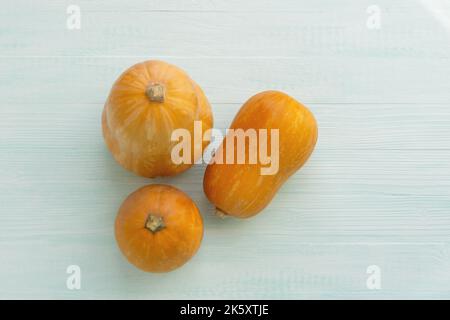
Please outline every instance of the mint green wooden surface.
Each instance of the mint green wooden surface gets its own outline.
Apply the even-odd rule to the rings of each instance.
[[[333,0],[161,1],[96,1],[6,0],[0,12],[0,270],[0,298],[135,298],[139,299],[208,298],[291,298],[450,298],[450,0],[408,0],[388,1]],[[252,220],[217,219],[202,190],[203,164],[175,178],[151,180],[134,176],[115,163],[102,142],[100,119],[103,104],[114,80],[127,66],[153,57],[181,66],[201,85],[212,104],[217,129],[227,127],[242,103],[256,92],[272,88],[285,91],[309,106],[317,117],[320,129],[318,147],[307,165],[284,185],[269,207]],[[128,194],[143,185],[155,182],[174,184],[190,195],[201,209],[205,224],[205,236],[199,253],[183,268],[165,275],[144,274],[127,263],[116,247],[112,229],[118,206]],[[81,30],[66,29],[66,9],[71,3],[81,7]],[[81,290],[68,290],[66,268],[70,265],[81,266]],[[381,29],[367,29],[367,8],[375,3],[381,10]],[[366,284],[370,264],[381,268],[381,290],[369,290]]]

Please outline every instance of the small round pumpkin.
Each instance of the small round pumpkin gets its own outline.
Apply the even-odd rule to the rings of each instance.
[[[103,134],[106,144],[114,157],[123,167],[145,177],[170,176],[180,173],[186,170],[199,159],[207,145],[209,141],[194,142],[194,121],[201,121],[203,132],[211,128],[213,124],[212,114],[210,105],[202,90],[184,71],[173,65],[160,61],[149,60],[135,65],[127,70],[117,79],[112,88],[103,110],[102,119]],[[188,129],[191,137],[191,163],[176,163],[172,161],[171,154],[173,147],[179,142],[171,140],[172,132],[176,129]]]
[[[142,187],[128,196],[120,208],[115,223],[115,236],[120,249],[127,259],[131,263],[141,270],[149,272],[168,272],[181,266],[194,256],[200,245],[203,235],[203,222],[198,209],[192,200],[183,192],[176,188],[166,185],[155,184]]]

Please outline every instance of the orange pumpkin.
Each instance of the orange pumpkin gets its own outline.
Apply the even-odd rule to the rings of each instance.
[[[241,218],[248,218],[258,213],[267,206],[283,183],[306,162],[313,150],[317,140],[318,132],[316,121],[312,113],[304,106],[291,97],[284,93],[276,91],[267,91],[258,94],[249,99],[241,108],[232,123],[230,129],[254,130],[263,129],[278,129],[279,154],[278,171],[274,174],[262,174],[262,168],[268,167],[260,161],[249,163],[249,139],[245,140],[245,163],[217,163],[217,159],[225,159],[227,151],[226,146],[228,140],[237,138],[227,134],[221,146],[216,153],[216,163],[210,163],[206,170],[204,178],[204,191],[209,200],[214,204],[221,215],[229,215]],[[267,145],[271,145],[271,135],[268,134]],[[234,153],[239,145],[235,143]],[[236,154],[232,155],[236,159]]]
[[[129,195],[120,208],[115,223],[115,234],[118,246],[129,262],[145,272],[166,272],[176,269],[184,264],[198,251],[203,235],[203,224],[201,216],[195,204],[185,193],[171,186],[154,184],[141,188]]]
[[[160,61],[146,61],[132,66],[119,77],[113,86],[106,102],[102,116],[102,125],[105,142],[116,160],[125,168],[145,177],[169,176],[177,174],[186,170],[200,157],[209,142],[194,143],[194,121],[201,121],[203,131],[212,128],[213,120],[210,105],[202,90],[185,72],[173,65]],[[171,141],[171,134],[176,129],[188,129],[191,137],[191,162],[178,164],[171,160],[171,151],[178,141]]]

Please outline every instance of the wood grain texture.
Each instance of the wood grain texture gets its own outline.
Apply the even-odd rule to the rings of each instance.
[[[303,0],[195,1],[76,1],[82,11],[82,30],[66,30],[66,8],[72,1],[7,0],[0,11],[0,174],[3,182],[0,186],[0,298],[143,298],[147,299],[200,298],[305,298],[450,298],[450,32],[420,0],[376,1],[383,13],[381,30],[366,29],[368,1]],[[242,103],[256,92],[267,89],[281,89],[305,103],[316,114],[320,130],[317,148],[307,165],[289,180],[266,210],[250,221],[216,219],[202,189],[204,163],[175,178],[151,180],[134,176],[117,165],[105,147],[101,135],[100,112],[113,81],[129,65],[152,57],[182,66],[201,86],[212,103],[216,128],[227,128]],[[172,184],[188,193],[199,207],[205,221],[205,237],[198,255],[183,268],[167,275],[144,274],[127,263],[116,247],[112,229],[118,206],[128,194],[143,185],[155,182]],[[67,265],[80,265],[82,272],[82,290],[66,289]],[[378,264],[382,273],[382,290],[368,290],[366,268]],[[156,32],[159,36],[148,41],[148,34]]]

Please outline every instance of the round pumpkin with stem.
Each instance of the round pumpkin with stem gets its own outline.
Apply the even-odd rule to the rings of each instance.
[[[285,93],[277,91],[264,91],[250,98],[241,108],[232,123],[230,129],[236,130],[227,135],[212,161],[206,168],[203,185],[206,196],[216,207],[218,216],[224,216],[228,215],[240,218],[246,218],[254,216],[266,207],[286,180],[304,165],[313,151],[318,137],[318,130],[316,121],[309,109]],[[267,141],[258,140],[258,153],[260,158],[252,164],[247,160],[251,158],[250,151],[250,143],[247,139],[241,146],[246,148],[238,151],[239,143],[233,143],[229,144],[235,148],[228,151],[227,147],[230,140],[235,140],[237,129],[246,133],[248,129],[257,131],[263,129],[267,130]],[[278,134],[277,149],[270,151],[270,161],[276,160],[277,164],[261,162],[261,142],[267,151],[275,141],[270,133],[275,129]],[[236,162],[229,163],[224,160],[230,154],[232,159],[237,159],[238,152],[242,154],[247,162],[241,163]]]
[[[200,158],[208,143],[207,139],[200,142],[194,140],[194,128],[196,120],[202,127],[203,133],[214,125],[210,104],[202,90],[184,71],[173,65],[160,61],[149,60],[135,65],[124,72],[115,82],[106,101],[102,115],[102,128],[105,141],[114,158],[124,167],[139,175],[151,178],[159,176],[171,176],[185,171]],[[177,129],[185,129],[189,131],[191,139],[191,151],[187,158],[191,161],[178,162],[172,160],[172,151],[178,142],[172,140],[172,133]]]
[[[171,271],[183,265],[194,256],[200,245],[203,235],[203,222],[198,209],[194,203],[185,193],[174,187],[166,185],[155,184],[142,187],[129,195],[120,207],[115,223],[115,236],[120,249],[130,263],[143,271],[159,273]]]

